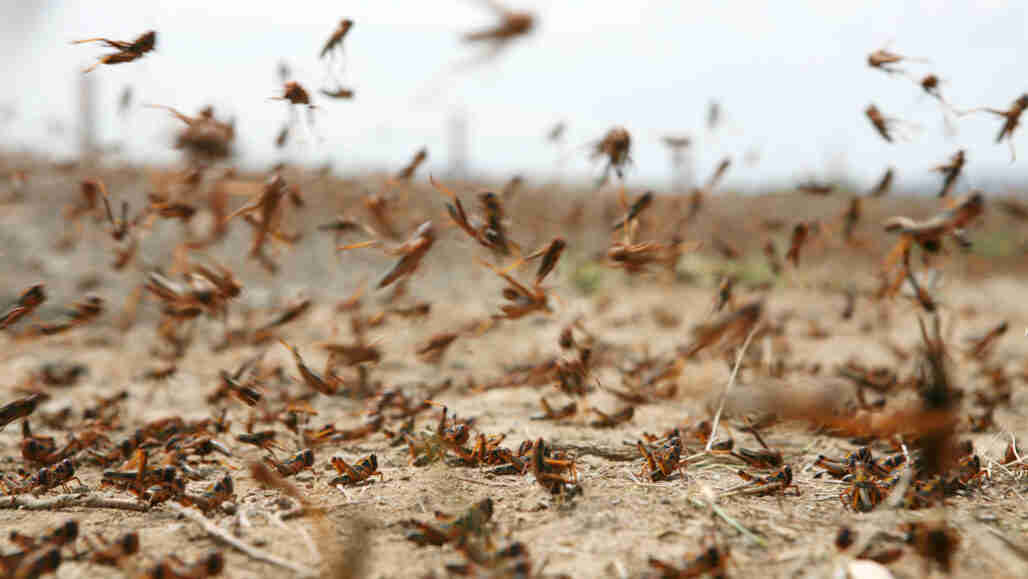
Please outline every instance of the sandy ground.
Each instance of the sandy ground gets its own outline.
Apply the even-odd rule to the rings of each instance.
[[[832,543],[842,524],[864,533],[895,531],[899,522],[947,518],[961,535],[953,576],[1026,576],[1028,559],[1009,544],[1028,546],[1028,505],[1025,479],[999,465],[1011,436],[1028,439],[1025,409],[1028,375],[1028,311],[1023,253],[967,254],[954,250],[939,262],[948,274],[937,295],[953,357],[954,383],[969,391],[987,387],[979,367],[962,354],[966,339],[1006,319],[1011,326],[990,357],[1012,379],[1012,404],[996,411],[995,426],[980,434],[965,433],[991,474],[980,490],[950,499],[945,510],[851,512],[838,500],[843,484],[814,474],[817,455],[843,455],[857,448],[851,442],[786,424],[768,428],[763,435],[792,467],[800,496],[718,497],[719,492],[738,484],[738,460],[705,458],[687,466],[685,476],[654,484],[643,478],[635,442],[643,435],[708,419],[731,370],[724,358],[707,351],[685,362],[672,399],[637,406],[633,420],[611,429],[591,428],[587,414],[559,423],[532,420],[542,396],[559,406],[570,400],[552,384],[481,391],[475,387],[502,379],[518,364],[536,364],[561,353],[556,336],[576,317],[595,340],[600,359],[590,379],[601,386],[578,406],[617,410],[622,404],[602,387],[621,387],[620,369],[648,355],[668,360],[690,339],[690,327],[709,319],[719,271],[737,272],[736,305],[762,296],[767,320],[782,320],[783,334],[754,344],[732,395],[741,399],[770,388],[807,386],[838,391],[839,398],[852,398],[852,388],[832,370],[849,359],[892,367],[904,377],[914,370],[915,360],[899,361],[887,343],[912,352],[918,343],[917,308],[910,300],[873,301],[874,265],[888,245],[877,224],[887,215],[927,216],[938,208],[934,200],[865,200],[864,249],[847,248],[833,239],[811,245],[799,267],[776,279],[767,272],[759,249],[768,236],[784,247],[791,224],[802,218],[836,219],[846,208],[844,197],[716,198],[682,237],[705,241],[705,249],[682,260],[675,280],[655,276],[633,278],[590,261],[607,247],[606,225],[619,213],[614,195],[539,188],[525,191],[508,205],[512,237],[535,249],[558,232],[568,237],[569,249],[549,281],[554,314],[504,322],[489,333],[460,336],[437,366],[416,359],[414,347],[435,333],[455,330],[498,311],[501,282],[472,258],[489,255],[455,230],[446,231],[395,307],[430,301],[432,315],[421,321],[391,316],[368,334],[384,351],[370,378],[415,394],[451,378],[455,385],[435,398],[463,417],[475,417],[474,432],[505,435],[507,448],[540,437],[575,457],[583,494],[570,500],[551,496],[528,476],[493,476],[484,469],[446,465],[411,466],[406,446],[391,446],[381,432],[355,442],[318,446],[314,468],[293,478],[310,501],[323,507],[343,544],[356,532],[365,533],[371,547],[365,560],[367,577],[416,577],[462,559],[452,547],[418,547],[404,539],[404,520],[431,521],[433,511],[456,513],[484,497],[493,498],[496,541],[522,540],[540,573],[588,577],[641,577],[651,556],[674,562],[701,549],[706,536],[731,549],[730,576],[827,577],[844,561]],[[0,206],[3,304],[33,282],[46,282],[50,299],[36,316],[49,320],[64,305],[88,292],[104,297],[109,309],[96,323],[53,338],[21,342],[0,334],[0,403],[21,395],[14,390],[44,363],[57,360],[87,365],[89,374],[71,388],[52,388],[41,413],[72,406],[74,417],[98,396],[128,391],[121,413],[123,429],[108,434],[118,442],[144,422],[174,415],[201,420],[218,410],[205,401],[223,371],[264,350],[263,367],[281,366],[288,380],[266,384],[268,392],[305,391],[289,353],[277,343],[212,351],[224,332],[220,321],[199,320],[194,342],[168,380],[144,380],[145,371],[163,364],[153,356],[156,305],[145,303],[135,326],[123,333],[116,326],[125,297],[151,267],[168,265],[182,226],[160,221],[143,243],[138,261],[121,272],[111,271],[111,240],[89,219],[73,250],[53,248],[64,227],[60,208],[76,200],[79,179],[101,174],[113,196],[139,207],[150,185],[138,169],[58,170],[36,163],[20,199]],[[345,181],[291,176],[304,190],[307,206],[288,209],[287,227],[307,236],[279,255],[283,270],[273,278],[245,258],[250,231],[236,224],[227,241],[210,252],[235,271],[246,286],[228,321],[236,328],[250,315],[260,321],[297,295],[312,298],[313,311],[276,334],[297,346],[316,369],[326,360],[316,342],[350,340],[350,313],[337,313],[334,305],[389,267],[390,259],[372,248],[335,255],[333,239],[313,229],[339,211],[369,220],[357,198],[377,181]],[[189,561],[214,548],[225,548],[227,577],[289,576],[288,572],[225,547],[166,505],[145,512],[76,508],[51,511],[0,510],[0,528],[36,533],[68,519],[78,520],[85,535],[139,531],[142,546],[127,574],[174,552]],[[189,488],[200,490],[226,470],[235,478],[237,514],[216,513],[208,520],[273,555],[313,567],[319,559],[310,517],[277,519],[292,504],[275,490],[261,489],[245,468],[264,453],[234,440],[248,417],[243,405],[228,403],[231,433],[221,437],[234,453]],[[349,428],[362,424],[367,402],[342,396],[317,396],[312,424]],[[352,461],[375,452],[384,479],[342,490],[331,486],[333,454]],[[426,216],[444,224],[443,197],[419,184],[395,214],[399,230],[409,231]],[[971,237],[1007,235],[1013,248],[1024,241],[1023,225],[991,210]],[[0,432],[0,469],[14,478],[21,461],[17,423]],[[117,571],[80,562],[65,562],[57,577],[117,576]],[[889,568],[898,577],[921,577],[922,561],[909,551]],[[723,423],[739,446],[756,447],[730,410]],[[714,235],[739,248],[743,257],[729,261],[709,247]],[[98,488],[102,469],[83,464],[76,473],[90,492]],[[386,290],[365,295],[363,315],[381,312]],[[847,286],[857,290],[855,315],[847,321],[840,317]],[[762,370],[771,355],[793,369],[776,379]],[[586,201],[581,226],[563,224],[578,200]],[[285,455],[299,449],[299,440],[278,424]],[[787,228],[760,234],[759,219],[783,219]],[[419,415],[417,429],[435,424],[437,408]],[[642,237],[663,235],[660,223],[645,222]],[[64,437],[33,420],[36,433]],[[199,232],[208,217],[202,211],[192,226]],[[368,524],[358,532],[349,523],[358,517]],[[132,497],[105,490],[103,496]]]

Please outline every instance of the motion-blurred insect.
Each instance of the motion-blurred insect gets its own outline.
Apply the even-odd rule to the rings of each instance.
[[[628,131],[622,127],[614,127],[607,132],[603,138],[593,144],[592,158],[606,158],[607,162],[602,174],[597,183],[598,188],[607,182],[611,170],[612,168],[619,179],[623,179],[623,170],[625,166],[632,163],[631,154],[631,137]]]
[[[942,82],[938,76],[934,74],[928,74],[920,79],[918,83],[922,90],[927,94],[938,100],[942,104],[949,110],[950,106],[943,97],[940,91],[940,86]]]
[[[843,237],[846,243],[851,244],[857,243],[854,237],[856,228],[860,221],[862,216],[862,202],[860,196],[853,196],[850,200],[847,210],[842,214],[843,230]]]
[[[558,421],[567,419],[572,417],[577,413],[578,407],[577,403],[573,400],[563,407],[557,408],[553,408],[545,398],[540,398],[540,404],[543,409],[543,413],[531,416],[530,420],[551,420]]]
[[[854,555],[854,559],[862,559],[876,562],[882,565],[887,565],[900,559],[905,552],[900,548],[884,548],[880,546],[876,546],[873,538],[863,549],[862,551]],[[836,537],[835,544],[839,551],[845,551],[856,542],[856,533],[848,527],[841,527]]]
[[[723,118],[723,113],[721,104],[717,100],[712,100],[708,102],[706,114],[706,124],[708,131],[714,131],[721,125]]]
[[[619,425],[630,421],[634,415],[635,406],[628,406],[618,411],[609,414],[594,407],[588,410],[591,412],[599,417],[588,424],[594,428],[613,428]]]
[[[192,563],[186,563],[179,557],[173,554],[166,557],[140,576],[143,579],[164,579],[168,578],[183,579],[207,579],[221,574],[225,566],[224,556],[219,552],[212,553]]]
[[[535,312],[551,312],[547,290],[537,282],[530,288],[515,280],[508,272],[510,268],[503,270],[483,261],[479,261],[507,282],[508,286],[502,290],[503,297],[510,302],[499,306],[503,314],[494,314],[492,319],[507,319],[511,320],[518,319]],[[521,262],[515,262],[515,266]]]
[[[327,56],[331,58],[335,54],[342,54],[342,43],[348,33],[352,28],[354,23],[351,19],[343,18],[325,43],[318,57],[323,59]]]
[[[422,345],[418,346],[416,353],[420,360],[429,364],[438,364],[441,360],[446,351],[461,334],[454,332],[442,332],[431,337]]]
[[[532,32],[535,24],[535,18],[530,12],[510,10],[495,0],[482,0],[501,20],[494,26],[464,34],[463,41],[470,43],[490,43],[491,47],[483,56],[483,60],[497,55],[515,39],[527,35]]]
[[[835,189],[834,184],[814,181],[807,181],[796,186],[797,190],[806,194],[823,196],[831,194]]]
[[[689,198],[689,207],[685,222],[691,222],[698,215],[703,206],[705,197],[713,191],[725,176],[732,163],[731,157],[724,157],[718,164],[715,170],[702,187],[694,188]]]
[[[768,262],[769,267],[772,273],[777,276],[782,272],[782,265],[778,255],[776,247],[773,240],[767,239],[763,248],[763,252]]]
[[[535,284],[537,285],[541,284],[544,278],[553,270],[560,258],[566,246],[566,241],[560,237],[556,237],[547,246],[525,257],[526,261],[534,259],[541,256],[542,258],[536,275]]]
[[[312,369],[306,364],[297,348],[280,339],[280,343],[288,349],[292,354],[298,370],[305,384],[316,391],[328,395],[336,394],[343,381],[337,376],[333,374],[321,374]]]
[[[234,127],[234,122],[225,122],[217,120],[211,107],[204,107],[196,117],[188,116],[171,107],[162,105],[144,105],[148,108],[155,108],[167,110],[176,118],[187,125],[178,135],[176,141],[176,148],[184,149],[192,155],[202,159],[219,159],[229,157],[232,153],[231,146],[235,136]]]
[[[700,554],[693,556],[685,556],[681,567],[674,564],[665,562],[652,557],[648,559],[649,566],[658,572],[660,579],[691,579],[708,575],[716,579],[727,579],[727,567],[730,557],[729,548],[712,545],[703,550]]]
[[[22,318],[31,314],[37,308],[46,301],[45,285],[41,283],[31,286],[23,292],[14,305],[10,307],[7,311],[0,313],[0,330],[12,325]]]
[[[970,358],[981,360],[987,358],[990,352],[994,347],[996,343],[1008,330],[1008,322],[1004,320],[1000,323],[981,336],[969,338],[969,340],[972,344],[967,353]]]
[[[553,125],[547,132],[546,139],[548,142],[556,144],[562,141],[567,128],[566,122],[561,121]]]
[[[58,321],[39,323],[35,324],[20,334],[18,338],[34,338],[42,336],[51,336],[59,334],[93,321],[104,312],[104,302],[102,298],[92,295],[73,303],[62,311],[64,318]]]
[[[144,33],[132,41],[115,41],[104,38],[92,38],[83,40],[73,41],[72,44],[79,44],[93,42],[100,42],[119,51],[101,57],[98,62],[84,70],[86,74],[101,64],[111,65],[130,62],[139,59],[155,48],[156,38],[156,32],[151,30]]]
[[[722,314],[709,322],[697,325],[692,330],[693,340],[692,345],[679,349],[686,358],[691,357],[700,351],[719,342],[727,346],[741,343],[760,320],[763,314],[763,301],[759,300],[745,304],[736,310]]]
[[[140,546],[139,537],[136,532],[128,532],[112,542],[107,541],[104,537],[98,535],[94,540],[86,535],[85,540],[90,545],[89,561],[95,564],[114,567],[121,567],[127,558],[137,553]]]
[[[898,120],[885,117],[875,105],[871,104],[865,110],[865,114],[875,129],[882,138],[888,142],[893,142],[893,137],[891,133],[892,127]]]
[[[342,87],[330,90],[323,88],[319,89],[319,93],[330,98],[346,100],[352,99],[355,95],[355,91],[353,89]]]
[[[413,528],[406,533],[406,539],[421,546],[429,545],[440,546],[450,543],[465,543],[467,538],[472,535],[480,535],[484,533],[494,511],[494,505],[492,499],[488,497],[473,504],[465,511],[459,515],[448,515],[439,511],[435,511],[435,518],[439,524],[434,525],[414,520],[406,521],[405,526]]]
[[[790,239],[790,244],[786,256],[786,260],[792,262],[794,267],[798,267],[799,263],[800,250],[807,240],[810,228],[806,222],[799,222],[794,227]]]
[[[893,167],[889,167],[877,183],[873,189],[869,192],[869,196],[874,197],[880,197],[886,195],[891,189],[893,181],[895,175],[895,171]]]
[[[272,100],[283,100],[289,102],[291,106],[289,110],[289,124],[294,124],[297,120],[297,115],[295,107],[302,106],[306,108],[307,112],[307,123],[309,127],[313,127],[314,123],[314,111],[317,107],[311,102],[310,94],[301,84],[295,81],[287,81],[283,86],[282,95],[275,97],[268,97]]]
[[[955,530],[944,522],[931,523],[927,522],[912,522],[901,525],[901,530],[906,532],[905,540],[924,560],[925,573],[927,576],[930,564],[935,563],[945,572],[949,573],[952,566],[953,557],[961,542],[961,537]]]
[[[1006,110],[983,107],[969,110],[964,112],[964,114],[981,111],[985,111],[1004,118],[1004,123],[996,137],[995,141],[997,144],[1006,139],[1010,147],[1012,161],[1016,159],[1016,153],[1013,143],[1013,134],[1019,126],[1021,116],[1028,107],[1028,92],[1018,97],[1012,104],[1010,108]]]
[[[236,436],[237,440],[244,443],[253,445],[273,453],[273,448],[282,448],[276,443],[277,433],[274,429],[256,432],[240,434]]]
[[[287,122],[283,124],[283,125],[278,132],[274,141],[276,148],[281,149],[288,143],[291,130],[291,125]]]
[[[414,273],[427,253],[435,242],[435,232],[431,221],[426,221],[420,225],[406,242],[394,248],[384,248],[387,254],[400,256],[400,260],[382,277],[375,286],[380,289],[385,288],[400,279]],[[338,247],[337,250],[346,250],[377,245],[381,243],[376,240]]]
[[[635,219],[647,208],[651,205],[655,194],[651,191],[647,191],[632,203],[624,217],[614,224],[613,231],[617,231],[624,227]]]
[[[510,255],[512,248],[517,250],[517,245],[509,240],[504,223],[504,212],[502,203],[497,195],[489,190],[478,194],[482,212],[482,219],[469,216],[457,194],[440,183],[430,177],[431,184],[441,193],[450,198],[452,202],[447,204],[447,211],[453,223],[481,245],[500,255]]]
[[[310,95],[302,85],[295,81],[288,81],[284,84],[282,96],[276,97],[269,97],[273,100],[283,100],[287,101],[293,105],[304,105],[310,107],[314,107],[311,103]]]
[[[417,170],[428,158],[428,151],[427,147],[423,147],[416,152],[409,163],[405,166],[393,177],[393,181],[403,183],[409,182]]]
[[[886,232],[900,234],[900,239],[883,261],[883,271],[887,272],[891,270],[899,263],[904,265],[899,274],[889,286],[887,294],[892,295],[898,290],[903,280],[908,277],[909,261],[911,247],[916,244],[927,254],[936,254],[941,250],[943,237],[954,236],[960,242],[963,228],[984,212],[984,196],[979,190],[974,192],[954,202],[950,208],[927,220],[918,222],[910,218],[899,216],[885,220],[884,227]]]
[[[23,551],[0,558],[0,569],[5,577],[20,578],[37,578],[49,574],[56,573],[62,561],[61,551],[57,546],[29,551]]]
[[[38,536],[28,535],[16,530],[11,531],[8,538],[13,543],[25,551],[32,551],[46,546],[61,547],[73,544],[79,535],[79,523],[74,520],[70,520]]]
[[[131,110],[133,97],[133,90],[130,85],[126,85],[122,90],[118,100],[118,112],[119,116],[124,116]]]
[[[256,212],[260,215],[256,220],[257,224],[249,253],[250,257],[258,257],[264,255],[263,248],[266,241],[272,238],[282,239],[282,235],[279,229],[282,217],[281,202],[287,191],[286,183],[279,174],[275,174],[266,181],[260,193],[253,200],[227,216],[224,221],[227,222],[240,215],[244,215]]]
[[[904,70],[893,65],[897,64],[904,61],[917,62],[925,62],[925,59],[908,57],[895,53],[883,48],[883,49],[876,50],[869,54],[867,58],[867,62],[870,67],[877,69],[890,74],[904,73]]]
[[[949,195],[961,173],[966,161],[965,150],[960,149],[951,157],[949,162],[938,166],[931,170],[941,173],[944,177],[944,181],[938,196],[943,197]]]

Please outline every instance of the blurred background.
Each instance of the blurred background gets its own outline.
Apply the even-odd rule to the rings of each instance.
[[[605,0],[512,0],[510,8],[534,12],[538,22],[532,36],[514,42],[494,59],[482,60],[483,47],[462,43],[461,35],[497,20],[487,3],[473,0],[362,2],[154,2],[53,0],[5,4],[0,59],[12,82],[0,98],[1,147],[74,157],[79,151],[83,119],[81,70],[109,51],[97,45],[71,45],[72,40],[100,36],[129,41],[148,29],[158,30],[157,51],[136,62],[95,69],[87,78],[97,142],[120,160],[169,164],[180,158],[170,143],[180,125],[165,112],[141,107],[145,103],[169,105],[189,114],[210,103],[219,116],[236,118],[239,165],[260,170],[277,161],[317,166],[329,163],[339,173],[399,169],[420,146],[429,147],[429,172],[462,171],[477,178],[504,180],[515,173],[542,179],[587,180],[599,174],[600,165],[589,161],[587,147],[613,125],[624,125],[634,137],[629,186],[669,186],[669,153],[659,140],[666,135],[689,136],[694,144],[685,178],[705,179],[723,157],[734,159],[724,187],[757,192],[812,180],[842,182],[869,189],[889,164],[897,167],[896,190],[935,194],[940,177],[929,170],[965,147],[969,159],[959,193],[971,186],[1008,193],[1027,181],[1024,160],[1011,163],[1008,145],[993,143],[1002,121],[986,113],[961,117],[947,130],[942,107],[910,78],[868,68],[867,53],[883,47],[928,61],[905,65],[914,75],[939,74],[942,95],[959,110],[980,106],[1003,108],[1028,89],[1019,57],[1028,46],[1024,31],[1028,18],[1026,3],[1005,0],[880,2],[754,1],[625,3]],[[280,151],[272,143],[287,116],[287,104],[268,98],[281,93],[280,62],[316,97],[315,127]],[[344,42],[345,68],[340,80],[357,92],[353,101],[330,100],[313,93],[331,83],[325,64],[317,58],[322,45],[343,16],[356,22]],[[876,134],[862,111],[873,102],[887,115],[909,121],[906,138],[889,145]],[[559,121],[568,125],[562,144],[548,143],[546,134]],[[118,99],[131,86],[132,108],[119,116]],[[1028,160],[1028,138],[1023,129],[1014,138]],[[707,122],[713,102],[721,116],[714,127]]]

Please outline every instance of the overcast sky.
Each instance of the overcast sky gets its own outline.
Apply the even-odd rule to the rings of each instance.
[[[544,178],[554,173],[557,156],[567,155],[563,176],[594,177],[601,167],[590,163],[584,147],[614,125],[624,125],[633,134],[635,166],[628,174],[629,184],[665,184],[668,179],[668,155],[658,141],[663,134],[688,134],[696,140],[696,171],[705,177],[721,157],[731,154],[736,161],[726,184],[741,188],[849,174],[868,187],[889,164],[897,165],[899,186],[935,182],[929,170],[963,146],[968,149],[967,177],[960,189],[986,181],[1011,182],[1027,174],[1028,137],[1019,133],[1020,160],[1011,165],[1009,147],[992,142],[1002,120],[983,114],[958,119],[956,135],[946,137],[940,106],[909,79],[868,69],[866,54],[885,45],[900,53],[931,60],[908,65],[915,74],[937,73],[944,81],[941,92],[959,108],[982,106],[1005,108],[1028,88],[1025,2],[1000,0],[844,2],[809,0],[691,2],[687,1],[517,0],[513,7],[534,12],[539,22],[535,33],[490,62],[455,71],[481,51],[460,41],[461,33],[489,24],[494,16],[485,3],[472,0],[402,0],[342,3],[336,0],[292,2],[49,1],[5,8],[8,28],[0,39],[0,58],[11,82],[0,100],[17,114],[4,127],[6,146],[44,148],[66,154],[73,151],[78,72],[104,51],[100,46],[68,44],[74,39],[102,36],[128,40],[151,28],[158,30],[157,51],[140,61],[94,70],[105,142],[121,142],[132,159],[171,161],[178,157],[169,144],[177,125],[162,111],[135,108],[127,120],[116,117],[116,100],[124,86],[133,86],[136,103],[166,104],[190,113],[210,102],[220,114],[237,117],[242,163],[256,168],[281,159],[316,164],[330,161],[340,170],[400,167],[419,146],[429,146],[429,169],[441,174],[447,165],[446,119],[457,111],[465,111],[470,125],[470,168],[499,178],[517,172]],[[271,142],[287,115],[285,103],[267,99],[280,91],[275,68],[281,60],[291,65],[294,78],[313,92],[326,83],[325,65],[316,58],[322,43],[343,16],[356,22],[346,41],[345,82],[357,91],[354,102],[318,100],[315,135],[278,153]],[[873,101],[885,114],[913,122],[906,141],[888,145],[875,134],[862,112]],[[705,109],[712,99],[722,103],[726,125],[714,135],[705,132]],[[545,132],[559,120],[569,124],[563,152],[544,142]],[[756,165],[742,162],[747,153],[760,153]],[[56,122],[65,124],[65,136],[56,135]]]

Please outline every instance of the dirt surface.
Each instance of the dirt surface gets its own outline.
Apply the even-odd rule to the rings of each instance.
[[[474,418],[473,433],[504,436],[507,449],[541,437],[576,460],[581,496],[550,495],[531,475],[492,475],[486,467],[451,466],[454,457],[414,467],[406,445],[393,446],[381,431],[356,441],[317,445],[314,468],[291,478],[311,503],[323,507],[332,526],[331,553],[339,552],[359,532],[369,541],[364,577],[445,575],[444,565],[463,560],[454,547],[417,546],[405,539],[406,520],[433,521],[433,511],[456,514],[487,496],[494,500],[493,541],[525,543],[537,574],[579,577],[637,577],[649,572],[648,557],[679,563],[711,541],[731,551],[730,576],[828,577],[847,560],[832,543],[843,524],[867,537],[879,530],[899,535],[901,522],[946,520],[961,535],[951,574],[960,577],[1028,575],[1028,490],[1022,468],[1001,466],[1010,438],[1028,439],[1028,337],[1023,223],[988,205],[969,237],[980,242],[967,253],[952,246],[934,263],[946,273],[934,292],[949,350],[951,382],[964,390],[959,438],[972,441],[987,475],[977,487],[946,499],[944,507],[910,510],[881,505],[871,513],[853,513],[838,497],[847,484],[818,474],[817,455],[844,457],[859,445],[796,423],[778,423],[760,431],[769,447],[782,450],[800,495],[721,496],[742,482],[736,470],[767,475],[729,456],[697,456],[670,481],[650,482],[635,444],[641,437],[710,420],[729,378],[735,349],[712,347],[686,359],[678,350],[692,341],[691,327],[710,320],[721,273],[738,275],[732,308],[762,298],[764,323],[777,329],[750,344],[719,431],[738,447],[759,448],[734,405],[766,393],[815,388],[853,405],[855,388],[834,370],[849,360],[894,369],[901,378],[916,373],[919,305],[904,297],[876,301],[876,267],[894,239],[881,232],[880,221],[893,214],[924,218],[940,208],[936,200],[866,199],[854,246],[843,244],[838,231],[848,198],[781,195],[752,198],[717,195],[679,235],[705,245],[682,259],[674,275],[631,276],[593,260],[610,243],[609,226],[622,212],[614,192],[575,191],[555,186],[529,186],[507,204],[510,234],[528,253],[560,233],[569,247],[547,282],[553,314],[485,324],[500,308],[502,281],[475,260],[494,257],[447,223],[443,197],[424,184],[391,192],[398,200],[391,212],[401,242],[423,219],[433,219],[441,236],[402,296],[389,303],[390,289],[365,292],[360,310],[339,312],[336,305],[390,268],[393,258],[372,247],[337,253],[333,236],[314,229],[338,213],[374,224],[360,198],[366,190],[382,191],[379,179],[345,180],[285,172],[304,191],[304,207],[288,206],[285,229],[305,234],[296,245],[276,249],[281,269],[274,277],[246,258],[252,231],[237,220],[225,242],[206,250],[237,274],[245,289],[229,307],[228,328],[254,327],[300,297],[312,299],[312,310],[273,334],[298,347],[309,365],[321,370],[327,357],[318,343],[352,341],[351,317],[388,313],[366,336],[382,350],[382,360],[368,368],[371,382],[402,389],[416,400],[450,379],[452,386],[432,397],[460,417]],[[308,392],[287,349],[273,340],[214,351],[226,332],[223,322],[201,316],[183,357],[166,361],[155,332],[160,306],[148,298],[130,328],[122,330],[124,300],[154,268],[171,269],[174,248],[184,237],[201,235],[210,222],[204,195],[213,178],[183,195],[201,209],[188,226],[160,219],[144,234],[136,260],[120,272],[111,269],[113,242],[99,221],[84,217],[78,231],[61,216],[64,207],[78,202],[80,179],[102,176],[114,201],[129,200],[133,214],[160,180],[141,169],[54,168],[36,160],[7,159],[5,170],[26,169],[28,182],[18,195],[0,190],[2,305],[33,283],[45,282],[49,298],[36,314],[0,335],[0,403],[19,398],[43,363],[83,363],[89,372],[71,387],[40,386],[52,397],[36,411],[41,417],[71,407],[70,429],[83,429],[82,411],[99,397],[127,391],[109,440],[119,443],[145,422],[173,416],[196,421],[226,410],[231,432],[213,435],[233,452],[217,462],[189,459],[206,478],[188,481],[188,490],[198,493],[227,471],[235,481],[234,515],[218,509],[207,520],[270,554],[313,568],[326,556],[312,516],[281,518],[296,502],[255,482],[246,467],[268,453],[236,441],[252,411],[235,400],[207,403],[220,375],[261,352],[266,409],[278,410],[282,396]],[[287,576],[291,573],[226,547],[165,503],[142,512],[100,508],[0,509],[0,528],[34,534],[74,518],[87,536],[139,531],[141,549],[124,570],[131,576],[173,552],[189,562],[213,549],[225,550],[225,577]],[[556,407],[571,401],[551,379],[537,386],[490,388],[512,378],[519,366],[575,357],[557,345],[560,331],[576,319],[575,339],[592,345],[594,358],[577,416],[560,422],[533,420],[543,395]],[[628,389],[623,375],[635,363],[679,358],[681,367],[672,396],[637,405],[632,420],[612,428],[594,428],[589,407],[613,413],[627,405],[607,389]],[[357,371],[342,367],[345,395],[312,396],[310,426],[353,428],[364,423],[371,401],[352,395]],[[50,338],[14,339],[19,330],[59,316],[60,308],[91,293],[105,299],[106,311],[97,321]],[[760,250],[768,238],[784,253],[792,226],[800,219],[820,219],[826,228],[805,247],[800,264],[774,277]],[[1011,403],[997,407],[993,426],[969,433],[967,415],[981,413],[972,393],[991,389],[984,368],[997,368],[1010,380]],[[638,238],[666,241],[686,200],[662,196],[644,217]],[[352,463],[373,452],[383,476],[355,486],[333,487],[330,456]],[[102,469],[80,452],[73,491],[132,501],[133,495],[99,487]],[[20,420],[0,432],[0,469],[11,480],[21,479]],[[436,365],[419,361],[414,349],[434,334],[466,328]],[[1010,327],[984,362],[967,357],[968,339],[1006,320]],[[81,561],[64,561],[57,577],[117,576],[118,571]],[[896,577],[922,576],[922,559],[907,545],[905,555],[888,566]],[[283,459],[302,448],[303,442],[280,422],[254,426],[277,431]],[[430,316],[412,320],[388,311],[431,302]],[[433,428],[441,411],[435,406],[417,416],[416,431]],[[63,441],[67,435],[32,416],[33,431]],[[145,373],[173,362],[178,371],[164,380],[147,379]],[[914,392],[888,393],[886,409],[917,399]],[[740,251],[732,260],[716,250],[715,236]],[[455,187],[473,212],[476,186]],[[847,288],[856,294],[853,316],[842,319]],[[702,453],[703,442],[689,438],[683,457]],[[529,284],[535,263],[513,274]],[[55,248],[62,234],[74,236],[69,248]],[[884,442],[871,447],[876,456],[887,453]],[[347,244],[366,238],[348,233]]]

